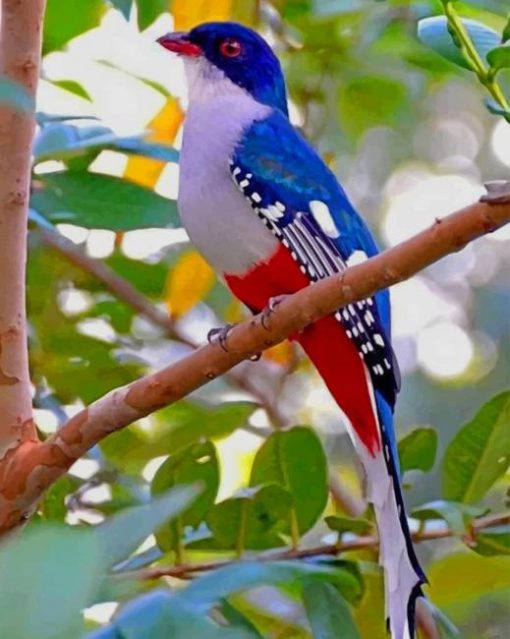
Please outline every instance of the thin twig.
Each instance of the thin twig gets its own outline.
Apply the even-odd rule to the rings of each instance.
[[[266,552],[245,557],[245,559],[260,561],[280,561],[311,558],[322,556],[335,556],[341,553],[361,550],[378,546],[378,537],[371,535],[359,537],[353,540],[344,541],[334,544],[326,544],[302,549]],[[151,580],[163,577],[169,577],[186,579],[191,575],[217,569],[232,564],[236,560],[223,560],[214,562],[184,564],[179,566],[159,566],[122,573],[119,578],[133,578],[145,580]],[[477,519],[472,522],[472,528],[475,535],[486,529],[502,525],[510,524],[510,514],[502,513]],[[416,533],[412,536],[415,543],[455,537],[456,533],[447,528],[434,530],[426,530]]]

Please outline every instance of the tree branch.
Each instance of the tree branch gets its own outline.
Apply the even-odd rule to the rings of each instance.
[[[29,193],[31,150],[35,124],[34,114],[20,111],[4,103],[0,108],[0,352],[0,461],[6,462],[21,443],[37,440],[33,423],[28,362],[25,297],[25,279],[27,216]],[[2,0],[0,43],[0,75],[22,86],[34,100],[39,73],[42,26],[45,0]]]
[[[314,547],[294,550],[274,551],[269,551],[248,557],[250,560],[263,561],[275,561],[303,559],[329,555],[335,556],[344,552],[355,551],[377,547],[379,542],[377,536],[362,536],[350,541],[343,541],[333,544],[326,544]],[[118,578],[133,578],[145,580],[151,580],[163,577],[170,577],[186,579],[195,574],[210,571],[231,564],[233,560],[223,560],[215,562],[210,562],[172,566],[164,565],[122,573]],[[493,527],[510,524],[510,514],[496,514],[473,520],[471,526],[472,530],[469,534],[470,540],[483,530]],[[412,535],[414,543],[455,537],[456,533],[448,528],[418,532]]]
[[[171,339],[176,339],[190,347],[195,349],[200,346],[181,333],[173,320],[126,280],[103,262],[88,256],[83,247],[76,244],[61,234],[52,226],[39,223],[38,233],[44,243],[59,253],[71,263],[95,278],[119,300],[159,328]],[[288,421],[277,405],[277,391],[272,398],[259,388],[251,375],[239,370],[232,370],[224,375],[231,385],[252,396],[264,410],[274,428],[284,428]],[[330,473],[329,488],[335,505],[352,516],[358,516],[367,508],[364,499],[354,497],[343,485],[339,478]],[[260,429],[255,429],[255,434],[265,436]],[[282,380],[288,371],[282,370]],[[246,430],[250,430],[247,425]]]
[[[271,317],[268,330],[261,323],[259,315],[235,327],[229,335],[228,352],[213,344],[205,345],[175,364],[111,392],[74,416],[55,434],[41,444],[20,446],[13,457],[0,470],[0,531],[17,525],[30,511],[36,501],[51,484],[94,445],[109,434],[153,412],[178,400],[227,371],[240,362],[302,330],[311,323],[345,305],[371,296],[376,292],[410,277],[446,255],[460,250],[469,242],[498,228],[510,220],[510,205],[505,203],[478,202],[435,223],[432,227],[382,254],[304,289],[284,300]]]

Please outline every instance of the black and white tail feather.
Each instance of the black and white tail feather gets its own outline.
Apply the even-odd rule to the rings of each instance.
[[[353,427],[348,423],[349,433],[361,461],[366,477],[367,498],[374,508],[379,536],[379,562],[384,571],[386,614],[387,624],[392,639],[413,639],[415,635],[415,610],[417,597],[423,596],[421,586],[427,581],[415,553],[405,512],[399,474],[395,461],[395,454],[385,421],[392,420],[391,411],[383,399],[372,392],[372,402],[379,426],[383,454],[372,455],[357,436]],[[367,381],[371,389],[370,379],[367,372]]]

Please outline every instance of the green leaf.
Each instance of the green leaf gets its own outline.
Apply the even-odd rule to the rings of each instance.
[[[129,472],[140,472],[144,465],[155,456],[174,454],[194,443],[204,439],[213,439],[225,437],[244,425],[258,405],[250,402],[225,402],[218,406],[212,406],[187,400],[183,400],[158,412],[154,417],[154,427],[148,432],[133,426],[113,434],[101,443],[101,448],[110,462]],[[124,259],[120,257],[108,260],[108,264],[147,295],[159,295],[163,287],[167,268],[165,264],[151,265]]]
[[[63,123],[53,123],[43,127],[35,141],[33,151],[36,163],[48,160],[66,160],[107,149],[131,154],[142,155],[167,162],[176,162],[178,158],[178,152],[170,146],[145,141],[141,136],[120,137],[113,133],[111,129],[102,126],[86,127],[79,127]]]
[[[107,148],[120,151],[131,154],[139,155],[166,162],[177,162],[179,158],[178,152],[172,147],[168,145],[145,141],[141,136],[130,136],[132,137],[118,138],[111,143]]]
[[[52,485],[49,490],[45,493],[41,508],[45,521],[52,520],[64,522],[68,511],[65,501],[68,496],[76,491],[80,487],[80,482],[75,478],[70,475],[65,475]]]
[[[313,565],[331,568],[339,571],[339,580],[330,582],[337,588],[339,592],[346,601],[354,606],[358,606],[364,595],[365,589],[365,585],[364,576],[360,567],[361,563],[357,562],[330,556],[319,556],[309,560]]]
[[[361,639],[354,622],[348,605],[335,588],[327,583],[312,583],[306,583],[303,589],[303,600],[312,631],[314,639]]]
[[[413,470],[430,471],[434,465],[436,457],[438,440],[437,433],[433,428],[427,427],[422,427],[414,430],[407,435],[398,442],[398,450],[402,472]]]
[[[506,68],[510,68],[510,46],[500,46],[491,50],[487,55],[487,59],[489,63],[493,69],[498,70]]]
[[[104,559],[107,565],[112,566],[124,559],[138,547],[143,541],[166,521],[177,517],[196,500],[201,493],[203,488],[196,485],[174,487],[163,496],[155,499],[150,503],[124,510],[94,529],[97,540],[104,553]]]
[[[109,141],[113,135],[112,131],[106,127],[99,125],[81,127],[59,122],[50,122],[42,127],[34,142],[33,153],[36,163],[52,159],[58,160],[82,154],[94,147],[100,148],[104,141]]]
[[[303,534],[313,526],[322,513],[327,502],[328,494],[327,460],[319,438],[314,431],[307,427],[295,427],[289,430],[273,432],[256,454],[251,472],[250,485],[255,486],[275,482],[290,492],[299,533]]]
[[[481,499],[499,478],[503,476],[510,466],[510,439],[508,435],[510,426],[510,392],[506,391],[498,395],[485,404],[478,412],[473,419],[461,428],[447,448],[443,459],[442,470],[443,496],[447,499],[471,504]]]
[[[422,505],[412,510],[412,516],[422,521],[433,519],[443,519],[448,525],[452,532],[458,535],[463,535],[467,530],[469,525],[473,519],[485,515],[489,509],[448,501],[439,500]]]
[[[72,114],[50,114],[42,112],[36,112],[36,121],[39,126],[45,126],[51,123],[59,122],[80,121],[86,120],[95,121],[100,120],[95,116],[88,115],[86,116],[80,116]]]
[[[329,516],[325,518],[325,522],[330,529],[336,531],[341,535],[346,532],[353,533],[359,535],[365,535],[370,533],[373,528],[373,524],[368,519],[340,516]]]
[[[502,35],[502,43],[506,43],[510,38],[510,17],[509,15],[507,23],[503,30]]]
[[[505,118],[510,123],[510,110],[506,109],[500,105],[494,100],[490,98],[484,98],[484,102],[486,107],[491,113],[496,115],[500,115]]]
[[[81,530],[55,525],[39,525],[32,527],[3,546],[0,552],[0,637],[7,639],[61,639],[77,636],[82,626],[81,610],[91,602],[95,590],[101,579],[103,570],[100,550],[89,530]]]
[[[107,7],[103,0],[67,0],[48,0],[45,14],[43,40],[43,54],[62,48],[73,38],[99,25],[101,19]]]
[[[488,594],[503,593],[507,592],[510,587],[510,557],[505,556],[489,557],[483,557],[473,552],[468,551],[442,556],[428,567],[429,591],[431,600],[440,608],[467,606],[473,603],[479,603],[481,597]]]
[[[27,274],[30,291],[29,304],[31,319],[31,345],[30,354],[34,383],[38,384],[44,378],[44,384],[54,389],[55,400],[64,404],[72,402],[78,397],[88,404],[112,389],[132,381],[143,373],[140,366],[129,362],[120,362],[118,354],[119,343],[109,343],[78,333],[76,323],[82,319],[81,315],[71,318],[63,314],[57,303],[57,298],[63,282],[72,282],[79,289],[95,285],[96,291],[100,288],[90,275],[79,270],[54,251],[37,243],[37,231],[31,238]]]
[[[253,639],[250,635],[242,629],[233,629],[220,626],[207,617],[199,614],[180,597],[173,597],[166,591],[156,590],[131,602],[123,608],[113,624],[122,639],[196,639]],[[98,639],[102,636],[93,634],[89,639]]]
[[[199,578],[193,582],[178,595],[204,614],[213,607],[217,601],[233,594],[261,586],[273,585],[278,586],[293,584],[302,585],[304,580],[325,581],[334,584],[346,597],[354,598],[362,592],[362,585],[357,577],[350,569],[337,566],[332,567],[318,563],[309,563],[297,561],[251,562],[247,561],[234,563]]]
[[[73,80],[67,80],[52,80],[51,83],[52,84],[63,89],[80,97],[88,101],[92,101],[90,94],[86,91],[82,85],[77,82]]]
[[[420,20],[418,24],[418,37],[423,43],[431,48],[443,57],[457,65],[467,69],[472,70],[470,65],[459,48],[455,44],[449,31],[447,18],[444,16],[434,16]],[[474,20],[468,19],[461,20],[482,60],[485,59],[489,52],[500,44],[500,37],[497,32],[483,24]]]
[[[116,574],[125,572],[129,572],[146,567],[162,558],[164,554],[156,544],[144,551],[137,553],[125,560],[119,563],[114,566],[114,571]]]
[[[0,105],[7,105],[23,112],[32,113],[35,107],[35,103],[34,99],[26,90],[23,86],[7,77],[0,76]]]
[[[404,116],[404,111],[408,98],[408,89],[400,80],[375,74],[373,75],[356,75],[348,82],[341,85],[338,100],[339,116],[340,122],[346,132],[356,138],[370,128],[382,125],[395,125],[400,124]]]
[[[256,409],[258,405],[249,401],[224,402],[217,406],[183,400],[159,412],[157,419],[157,426],[155,437],[161,444],[165,443],[164,454],[167,450],[175,452],[203,438],[211,439],[225,437],[246,424],[249,418]]]
[[[210,548],[226,550],[237,549],[240,555],[244,549],[265,549],[285,545],[280,532],[286,529],[291,507],[291,498],[289,493],[280,486],[273,484],[241,491],[238,495],[217,504],[209,513],[206,519],[207,524],[213,535],[212,539],[196,545],[200,548]]]
[[[31,200],[31,207],[37,210],[53,223],[67,222],[88,228],[108,229],[115,231],[127,231],[135,229],[161,227],[180,227],[177,213],[176,202],[162,197],[147,189],[115,177],[83,171],[72,172],[50,173],[38,176],[45,188],[34,193]]]
[[[133,0],[110,0],[111,4],[120,11],[126,20],[129,20],[130,15],[133,4]]]
[[[169,0],[137,0],[138,12],[138,26],[141,31],[150,26],[160,14],[167,12],[170,10]]]
[[[157,495],[179,484],[195,483],[202,486],[201,494],[190,507],[185,509],[175,521],[161,527],[156,534],[158,545],[165,551],[175,549],[181,543],[184,527],[189,526],[195,527],[200,524],[215,501],[219,485],[219,465],[215,447],[210,441],[196,443],[179,453],[169,457],[158,470],[152,482],[152,494]]]
[[[220,608],[222,616],[233,626],[243,628],[251,639],[264,639],[253,623],[243,614],[238,610],[225,598],[221,603],[221,608]]]
[[[510,525],[502,525],[477,532],[475,539],[475,544],[471,547],[474,551],[483,556],[506,555],[510,555]]]

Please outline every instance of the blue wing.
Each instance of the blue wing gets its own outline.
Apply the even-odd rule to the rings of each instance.
[[[313,149],[297,132],[280,111],[274,111],[270,116],[253,124],[245,133],[230,160],[231,172],[234,180],[261,219],[290,251],[304,272],[312,282],[344,270],[350,256],[357,251],[362,251],[369,257],[378,253],[377,246],[365,224],[353,207],[333,174]],[[349,305],[336,313],[336,317],[344,326],[348,335],[354,342],[370,373],[374,386],[393,407],[400,384],[399,369],[390,343],[390,308],[388,291],[384,291],[369,299]]]

